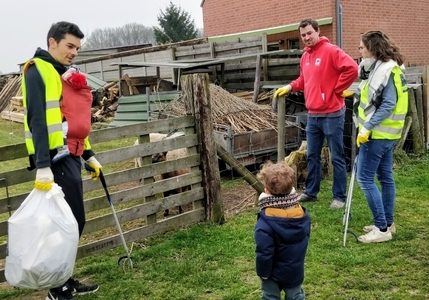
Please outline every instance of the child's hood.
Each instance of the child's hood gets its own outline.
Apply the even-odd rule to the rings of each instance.
[[[310,234],[310,218],[304,207],[305,215],[301,218],[295,218],[273,217],[269,217],[265,215],[265,211],[263,209],[260,213],[260,216],[267,226],[271,227],[271,228],[283,241],[294,242],[301,240]]]

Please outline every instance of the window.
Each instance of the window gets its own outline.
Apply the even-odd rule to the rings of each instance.
[[[299,39],[288,39],[287,42],[288,49],[299,49]]]

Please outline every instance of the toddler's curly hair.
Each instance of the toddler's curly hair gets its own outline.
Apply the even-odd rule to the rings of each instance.
[[[272,161],[268,161],[262,165],[260,170],[257,175],[257,177],[263,184],[266,189],[271,195],[275,196],[288,195],[292,190],[294,182],[295,174],[294,170],[286,164],[282,162],[274,163]]]

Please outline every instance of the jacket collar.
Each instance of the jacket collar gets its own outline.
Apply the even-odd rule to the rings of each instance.
[[[321,45],[325,44],[330,42],[328,38],[326,37],[322,36],[318,39],[320,40],[312,47],[305,47],[304,50],[305,51],[310,53],[317,50],[317,49],[321,47]]]

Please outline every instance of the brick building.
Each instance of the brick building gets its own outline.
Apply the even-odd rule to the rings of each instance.
[[[407,65],[429,65],[429,32],[426,25],[429,14],[428,0],[415,0],[411,1],[397,0],[329,0],[298,1],[286,0],[266,0],[262,1],[252,0],[202,0],[201,4],[203,12],[204,28],[204,35],[211,41],[219,41],[254,35],[267,34],[268,49],[278,49],[303,48],[299,36],[297,26],[302,19],[311,17],[319,21],[321,34],[329,38],[331,42],[341,46],[348,53],[355,58],[359,57],[358,47],[360,34],[368,30],[381,30],[388,34],[390,38],[396,42],[405,58]]]

